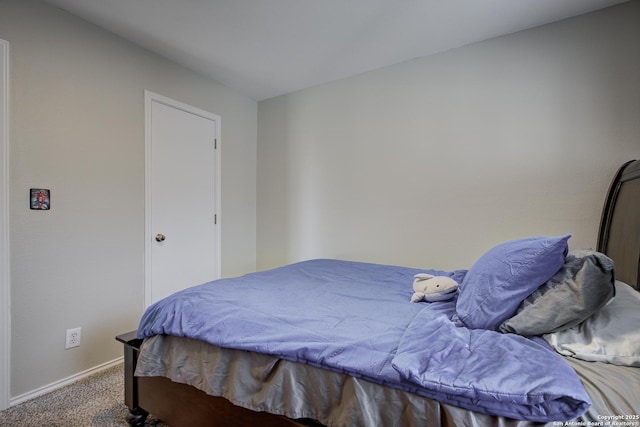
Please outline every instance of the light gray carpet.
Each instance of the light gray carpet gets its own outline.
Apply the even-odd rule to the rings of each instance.
[[[0,427],[124,427],[128,426],[125,419],[128,410],[124,404],[123,363],[47,394],[0,412]],[[149,417],[146,425],[158,427],[169,427],[167,425]]]

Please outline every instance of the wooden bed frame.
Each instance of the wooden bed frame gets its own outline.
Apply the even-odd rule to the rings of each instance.
[[[626,162],[618,171],[610,186],[602,214],[598,239],[597,250],[606,254],[615,261],[616,279],[625,282],[640,291],[639,281],[640,277],[640,160]]]
[[[134,374],[141,341],[135,338],[135,331],[117,337],[117,340],[125,344],[125,402],[130,412],[126,420],[133,426],[144,426],[145,420],[149,413],[173,427],[194,426],[235,426],[296,427],[321,425],[312,420],[293,420],[285,417],[264,412],[256,412],[236,406],[224,398],[211,396],[191,386],[177,383],[163,377],[135,377]],[[611,184],[603,208],[598,239],[597,250],[606,254],[614,260],[616,265],[616,279],[627,283],[640,291],[638,280],[640,276],[640,160],[626,162],[618,171]]]

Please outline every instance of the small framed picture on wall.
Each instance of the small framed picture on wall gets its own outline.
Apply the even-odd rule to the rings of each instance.
[[[30,189],[30,209],[35,210],[49,210],[51,205],[50,194],[50,189]]]

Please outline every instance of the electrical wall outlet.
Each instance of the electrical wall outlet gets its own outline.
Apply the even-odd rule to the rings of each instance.
[[[80,327],[72,329],[68,329],[66,332],[66,342],[65,349],[68,349],[80,346],[81,340],[81,329]]]

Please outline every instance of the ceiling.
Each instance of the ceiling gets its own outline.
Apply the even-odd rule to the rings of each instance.
[[[622,0],[44,0],[72,13],[258,101],[369,71],[378,68],[581,14],[626,1]]]

